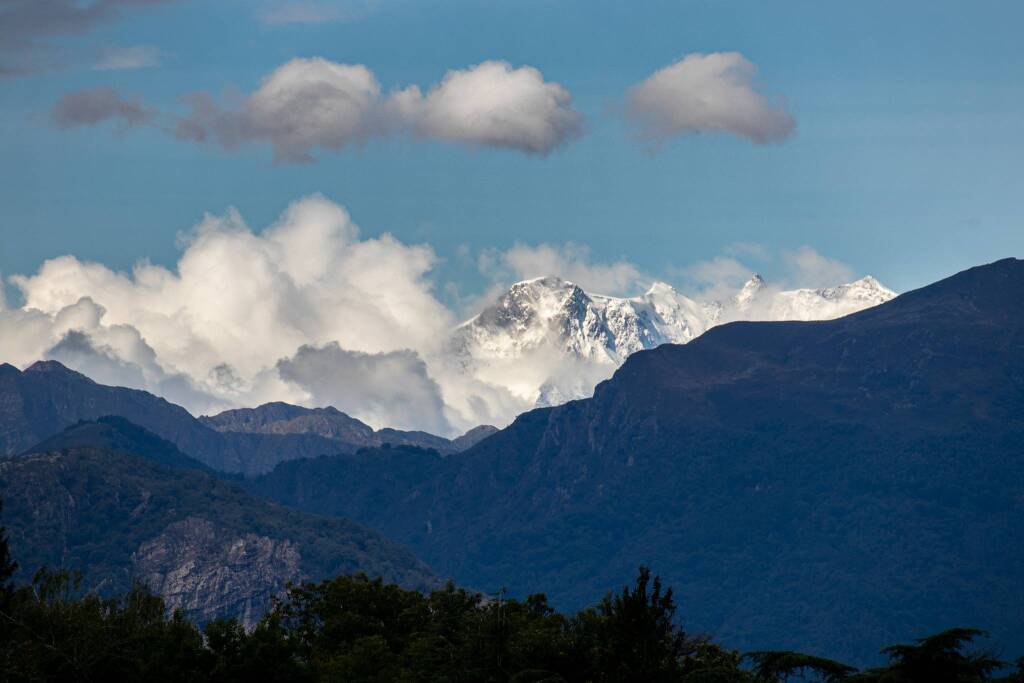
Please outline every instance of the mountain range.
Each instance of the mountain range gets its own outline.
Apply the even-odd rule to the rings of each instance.
[[[598,382],[609,377],[631,354],[667,343],[686,344],[718,324],[738,320],[826,320],[851,313],[891,300],[896,294],[870,276],[837,287],[780,291],[755,274],[735,295],[724,300],[697,301],[658,281],[642,296],[621,298],[589,293],[577,285],[557,277],[543,277],[516,283],[483,311],[458,327],[449,338],[448,351],[461,368],[480,380],[508,388],[515,395],[538,406],[554,405],[589,396]]]
[[[676,590],[689,628],[706,631],[738,647],[805,648],[870,662],[878,636],[894,641],[960,624],[985,626],[1015,651],[1024,646],[1024,423],[1024,262],[1010,259],[965,272],[859,313],[820,322],[739,322],[717,326],[689,343],[633,353],[592,398],[524,413],[512,425],[462,453],[445,458],[421,449],[365,450],[353,455],[289,461],[249,483],[253,491],[299,509],[356,519],[405,544],[443,574],[489,591],[505,585],[514,595],[542,586],[560,606],[576,607],[627,581],[638,562],[652,565]]]
[[[0,454],[16,454],[78,422],[113,415],[121,416],[165,439],[212,469],[232,473],[254,474],[268,470],[282,460],[353,451],[366,446],[399,445],[421,445],[446,453],[462,449],[496,430],[485,425],[453,441],[422,432],[406,432],[389,429],[377,430],[333,408],[311,409],[273,402],[253,409],[234,410],[197,420],[183,408],[145,391],[101,385],[55,361],[40,361],[21,371],[8,364],[0,364]]]
[[[192,619],[202,623],[219,616],[234,616],[251,627],[288,583],[363,572],[420,590],[440,585],[428,567],[405,550],[357,523],[300,513],[251,496],[234,483],[223,480],[166,441],[118,416],[91,422],[80,422],[20,456],[0,460],[0,493],[3,499],[3,522],[21,568],[19,579],[27,583],[36,569],[43,566],[82,572],[82,590],[116,594],[127,590],[134,580],[141,580],[162,596],[170,609],[181,609]]]
[[[712,634],[732,647],[811,650],[856,662],[876,661],[875,646],[954,626],[984,626],[1010,651],[1024,650],[1024,524],[1024,262],[1006,258],[895,298],[869,278],[830,291],[770,293],[758,278],[721,308],[688,304],[664,288],[654,288],[642,302],[595,297],[566,282],[532,281],[513,300],[464,327],[470,347],[492,338],[495,350],[522,360],[558,339],[574,340],[556,356],[618,369],[587,398],[525,412],[504,430],[477,429],[460,442],[414,432],[374,430],[339,411],[273,404],[200,418],[147,392],[103,386],[52,361],[0,372],[0,491],[16,554],[26,570],[41,563],[84,569],[91,586],[104,589],[139,577],[201,619],[228,612],[251,620],[286,579],[362,569],[413,585],[432,585],[436,573],[481,590],[546,591],[558,607],[576,608],[629,581],[640,563],[649,565],[675,588],[687,630]],[[845,306],[867,309],[830,320],[728,322],[729,316],[800,316],[842,314]],[[697,336],[647,349],[685,321]]]

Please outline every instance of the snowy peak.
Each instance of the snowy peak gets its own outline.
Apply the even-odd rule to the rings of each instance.
[[[831,288],[782,291],[771,287],[760,275],[754,274],[736,295],[725,301],[699,301],[686,296],[667,283],[656,282],[641,296],[617,297],[589,293],[573,283],[551,275],[515,283],[490,306],[454,330],[447,345],[463,371],[484,382],[499,384],[530,404],[551,405],[590,395],[596,383],[606,378],[632,353],[667,343],[687,343],[715,325],[733,320],[817,320],[834,318],[891,300],[896,294],[870,276]]]
[[[743,286],[733,299],[735,306],[740,309],[744,309],[750,306],[752,303],[766,287],[765,279],[759,274],[755,273]]]
[[[833,287],[817,289],[800,289],[775,293],[769,300],[767,306],[758,311],[754,319],[783,320],[825,320],[839,317],[881,304],[895,297],[896,293],[883,285],[870,275],[853,282]]]

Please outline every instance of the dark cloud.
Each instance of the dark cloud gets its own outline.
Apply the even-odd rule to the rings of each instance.
[[[139,100],[127,98],[111,87],[99,87],[74,91],[66,94],[56,103],[51,112],[51,117],[54,124],[61,128],[95,125],[109,121],[116,123],[119,128],[124,129],[148,123],[153,119],[154,113]]]
[[[390,426],[402,429],[424,429],[433,433],[446,434],[453,431],[444,414],[444,404],[439,386],[428,376],[426,366],[417,353],[409,350],[372,354],[344,350],[335,342],[321,347],[303,345],[293,357],[278,362],[277,369],[282,379],[295,384],[311,394],[314,403],[321,406],[332,405],[342,411],[364,420],[377,427]]]
[[[167,373],[156,363],[156,354],[141,338],[135,329],[128,326],[121,326],[122,336],[131,339],[126,348],[118,348],[96,341],[86,331],[74,329],[67,331],[60,340],[43,354],[44,359],[56,360],[102,384],[154,391],[171,402],[190,406],[194,410],[206,413],[224,409],[227,405],[198,390],[190,378],[180,373]]]
[[[82,34],[120,18],[125,10],[173,3],[181,0],[93,0],[87,3],[80,0],[0,0],[0,76],[14,76],[56,68],[66,63],[69,58],[64,48],[51,42],[55,38]]]

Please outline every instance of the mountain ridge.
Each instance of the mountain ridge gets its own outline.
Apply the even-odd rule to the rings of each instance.
[[[200,469],[173,468],[141,455],[92,447],[75,447],[0,459],[0,489],[3,493],[3,522],[20,565],[18,579],[26,583],[40,566],[82,571],[84,590],[108,594],[123,592],[139,579],[164,598],[168,608],[181,610],[201,624],[217,617],[235,617],[248,627],[254,624],[288,583],[362,571],[417,589],[440,585],[431,570],[405,549],[352,521],[311,516],[253,497],[237,486]]]
[[[870,276],[836,287],[779,291],[770,287],[761,276],[755,273],[736,295],[724,301],[698,301],[684,295],[667,283],[656,282],[641,296],[617,297],[589,293],[570,281],[550,275],[517,282],[480,313],[459,325],[448,340],[448,350],[463,370],[483,380],[506,386],[516,395],[540,407],[589,396],[595,386],[634,353],[668,343],[687,343],[721,323],[739,319],[788,319],[805,320],[833,318],[890,300],[896,294]],[[523,361],[550,368],[549,376],[523,365]],[[559,367],[559,362],[572,364],[570,373]]]
[[[437,449],[446,453],[465,447],[491,433],[486,427],[468,439],[464,434],[458,442],[422,432],[406,432],[388,429],[374,431],[369,426],[332,408],[312,409],[280,403],[253,409],[240,409],[197,419],[182,407],[143,390],[102,385],[54,360],[35,362],[23,371],[9,364],[0,364],[0,455],[23,452],[82,420],[91,421],[110,416],[120,416],[171,442],[183,453],[218,471],[251,475],[268,470],[281,460],[352,451],[369,446],[380,446],[386,443],[420,445]],[[323,423],[301,426],[301,420],[329,416],[329,427],[341,426],[357,437],[351,442],[329,436],[330,429],[316,430]],[[284,412],[300,422],[300,427],[266,418],[266,412]],[[259,423],[244,432],[245,419],[256,419]]]
[[[444,461],[411,451],[377,451],[285,463],[251,483],[253,489],[283,503],[324,514],[344,514],[382,530],[461,582],[483,587],[546,585],[556,604],[577,606],[626,579],[638,561],[652,566],[674,584],[691,624],[736,644],[786,649],[801,643],[860,662],[876,656],[864,634],[884,632],[893,641],[958,623],[979,623],[1020,647],[1024,606],[1018,587],[1024,563],[1024,343],[1024,262],[1012,259],[969,270],[876,307],[827,322],[736,322],[717,326],[687,345],[668,344],[634,354],[590,398],[528,412],[477,446]]]

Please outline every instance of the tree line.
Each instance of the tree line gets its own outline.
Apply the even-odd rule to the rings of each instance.
[[[883,650],[890,662],[884,667],[862,670],[831,660],[795,652],[763,651],[740,654],[701,636],[690,635],[678,626],[674,596],[647,568],[640,568],[635,583],[570,616],[557,612],[540,593],[521,600],[481,595],[449,584],[426,595],[359,574],[293,586],[253,628],[246,629],[234,619],[214,620],[200,628],[178,613],[169,614],[162,600],[140,584],[120,596],[81,594],[77,577],[65,571],[38,570],[30,586],[12,583],[16,565],[0,527],[0,681],[277,681],[582,683],[586,682],[759,683],[810,681],[873,683],[949,683],[998,681],[1024,683],[1024,657],[1011,674],[1006,663],[973,644],[981,631],[958,628]]]

